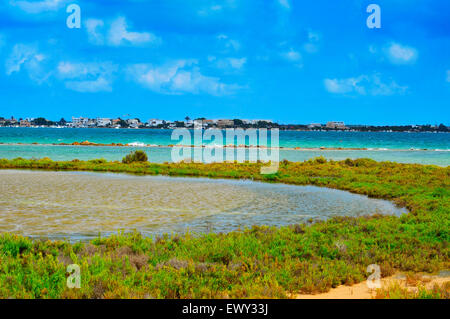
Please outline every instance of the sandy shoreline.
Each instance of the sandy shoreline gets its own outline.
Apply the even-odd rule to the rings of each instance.
[[[313,294],[299,294],[293,295],[290,297],[297,299],[371,299],[376,298],[377,293],[377,289],[370,289],[366,281],[350,286],[341,285],[341,286],[334,288],[325,293]],[[399,286],[411,292],[416,292],[419,286],[423,287],[427,289],[432,289],[436,285],[443,285],[450,281],[450,276],[442,276],[418,275],[418,278],[416,282],[412,282],[404,275],[399,274],[381,279],[381,289],[388,289],[393,286]]]

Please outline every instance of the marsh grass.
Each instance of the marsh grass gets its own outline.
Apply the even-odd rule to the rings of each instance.
[[[405,287],[397,283],[393,284],[386,288],[378,289],[375,296],[376,299],[450,299],[450,282],[442,284],[434,284],[432,288],[427,288],[423,285],[418,284],[417,287]]]
[[[105,171],[140,174],[250,179],[269,182],[328,187],[388,200],[407,208],[411,213],[398,217],[376,215],[356,218],[339,217],[306,225],[295,225],[287,227],[255,227],[226,234],[192,234],[146,238],[137,233],[113,235],[107,238],[98,238],[89,243],[75,243],[33,240],[7,233],[0,235],[0,297],[31,298],[285,298],[295,292],[310,293],[325,292],[342,284],[350,285],[367,279],[366,267],[371,264],[380,264],[383,277],[393,275],[396,271],[433,273],[450,267],[449,258],[450,169],[445,167],[379,162],[367,159],[332,161],[317,159],[304,162],[281,162],[278,173],[267,176],[259,174],[262,163],[225,163],[207,164],[185,163],[168,164],[140,163],[123,164],[118,162],[79,161],[55,162],[49,159],[35,160],[16,159],[12,160],[0,160],[0,168],[88,171]],[[65,267],[70,261],[81,266],[82,289],[67,289]],[[379,296],[392,297],[391,293]]]

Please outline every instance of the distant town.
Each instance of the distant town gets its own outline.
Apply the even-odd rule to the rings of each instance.
[[[204,129],[213,128],[223,129],[230,128],[277,128],[281,130],[314,131],[364,131],[403,132],[450,132],[450,127],[443,124],[438,124],[391,126],[387,125],[383,126],[363,125],[347,125],[341,121],[332,121],[325,123],[293,124],[279,124],[271,120],[263,119],[248,120],[244,119],[211,119],[201,118],[191,119],[188,115],[183,119],[178,121],[174,121],[155,119],[150,119],[146,121],[142,121],[138,118],[130,118],[126,119],[118,118],[101,118],[73,117],[69,122],[62,118],[58,121],[54,121],[48,120],[42,117],[34,118],[15,118],[13,116],[9,118],[0,117],[0,127],[40,127],[63,128],[103,128],[126,129],[164,129],[187,128],[200,128]]]

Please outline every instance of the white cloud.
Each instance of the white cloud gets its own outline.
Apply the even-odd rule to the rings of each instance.
[[[241,45],[239,41],[229,38],[230,37],[224,34],[219,34],[217,37],[217,38],[223,45],[226,49],[232,49],[235,51],[239,51]]]
[[[110,62],[94,63],[84,63],[60,62],[57,68],[59,78],[65,81],[66,88],[79,92],[86,92],[90,93],[99,92],[108,92],[112,91],[112,86],[114,74],[118,69],[117,65]]]
[[[109,31],[108,38],[109,43],[114,46],[117,46],[128,43],[133,45],[147,43],[155,43],[161,40],[153,34],[148,32],[129,32],[127,23],[125,17],[120,17],[115,20],[112,23]]]
[[[214,5],[209,8],[213,11],[218,11],[222,10],[222,6],[220,5]]]
[[[399,93],[400,94],[404,93],[407,89],[407,87],[398,85],[395,81],[391,80],[387,82],[383,82],[379,74],[374,74],[370,76],[363,75],[356,77],[341,79],[325,79],[324,82],[325,88],[328,92],[336,94],[350,94],[355,93],[361,95],[370,95],[374,96],[381,95],[386,96]]]
[[[277,0],[280,5],[284,8],[290,10],[291,8],[291,6],[289,0]]]
[[[183,94],[187,93],[196,94],[207,94],[217,96],[228,95],[233,94],[240,87],[233,84],[226,84],[221,82],[219,78],[206,76],[201,73],[197,65],[197,60],[180,60],[161,66],[155,66],[147,64],[139,64],[130,66],[127,70],[127,74],[132,80],[153,91],[164,94]]]
[[[246,58],[228,58],[228,61],[232,68],[236,69],[240,69],[246,64],[247,60]]]
[[[247,58],[243,57],[244,58],[227,58],[218,60],[216,64],[218,68],[225,69],[230,69],[239,70],[243,68],[247,61]]]
[[[321,37],[319,33],[309,30],[308,33],[308,40],[303,46],[304,50],[309,53],[315,53],[318,51],[319,47],[319,43],[321,39]]]
[[[293,63],[294,66],[298,68],[302,68],[303,67],[302,58],[302,54],[298,51],[292,48],[290,48],[290,49],[284,52],[280,53],[280,56],[285,60],[291,63]]]
[[[197,12],[199,16],[207,16],[213,13],[215,13],[219,12],[223,10],[223,6],[221,5],[213,5],[202,9]]]
[[[447,76],[446,81],[449,82],[450,82],[450,70],[447,71]]]
[[[85,25],[90,42],[97,45],[102,45],[106,44],[110,46],[136,45],[151,44],[157,45],[161,43],[161,39],[152,33],[148,32],[133,32],[129,31],[129,26],[125,17],[119,17],[112,21],[109,25],[105,26],[105,21],[98,19],[90,19],[86,20]]]
[[[197,11],[197,14],[204,17],[219,13],[227,9],[232,9],[236,8],[236,0],[221,0],[219,5],[217,2],[209,1],[213,3],[209,5],[205,7],[204,7]]]
[[[376,46],[372,45],[370,45],[368,49],[371,54],[376,54],[378,50],[377,50]]]
[[[25,0],[18,1],[14,0],[10,0],[10,4],[13,6],[17,6],[18,7],[25,12],[34,14],[43,12],[48,11],[56,11],[63,7],[66,2],[67,4],[68,0],[53,0],[31,1],[23,1]]]
[[[19,72],[23,64],[33,59],[37,53],[36,47],[30,45],[20,44],[15,45],[11,54],[7,60],[5,65],[6,69],[6,75],[10,75],[15,72]]]
[[[355,91],[362,94],[364,89],[358,85],[361,80],[360,78],[350,78],[346,79],[325,79],[324,82],[326,90],[331,93],[336,93],[340,94],[349,93]]]
[[[16,44],[13,49],[5,64],[6,72],[7,75],[10,75],[16,72],[20,72],[22,69],[26,71],[31,79],[36,82],[41,83],[45,81],[49,77],[51,73],[44,70],[42,63],[46,58],[45,54],[40,53],[35,45],[23,44]]]
[[[281,54],[285,59],[292,62],[296,62],[300,61],[302,57],[300,52],[297,51],[291,48],[290,50]]]
[[[85,23],[85,26],[88,33],[89,40],[90,42],[95,44],[100,45],[104,44],[104,36],[102,32],[98,29],[102,29],[104,25],[104,21],[97,19],[87,19]]]
[[[320,34],[316,32],[309,30],[308,33],[308,40],[311,42],[319,42],[321,38]]]
[[[385,51],[390,61],[395,64],[408,64],[413,63],[417,60],[418,54],[417,50],[414,48],[394,42],[389,45]]]

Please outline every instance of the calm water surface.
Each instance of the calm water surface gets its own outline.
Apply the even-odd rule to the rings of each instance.
[[[286,225],[305,222],[309,219],[321,220],[336,216],[358,216],[376,213],[394,215],[406,214],[406,210],[395,207],[392,203],[346,192],[318,187],[260,183],[248,181],[239,181],[151,176],[139,176],[105,173],[53,172],[2,170],[0,174],[0,232],[12,232],[23,235],[50,238],[68,238],[72,240],[87,240],[100,234],[107,235],[122,229],[127,231],[137,230],[146,235],[166,233],[203,232],[226,232],[254,225]]]

